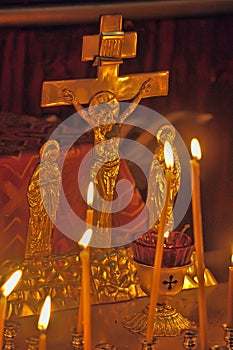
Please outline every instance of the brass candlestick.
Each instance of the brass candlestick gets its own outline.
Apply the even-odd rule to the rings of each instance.
[[[96,350],[117,350],[117,347],[114,345],[107,343],[99,343],[101,344],[97,344],[95,347]]]
[[[222,346],[216,345],[212,345],[214,346],[210,347],[210,350],[232,350],[233,348],[233,327],[228,326],[227,324],[223,324],[223,328],[225,332],[224,339],[226,343],[227,344]]]
[[[4,350],[10,350],[15,349],[15,346],[14,341],[16,337],[17,332],[19,325],[19,323],[18,322],[10,321],[6,321],[4,327]]]
[[[139,340],[142,345],[142,346],[141,350],[154,350],[156,349],[155,345],[156,347],[157,339],[154,337],[153,336],[152,342],[147,342],[145,338],[139,338]]]
[[[195,326],[194,322],[189,320],[178,312],[168,302],[172,297],[179,293],[182,289],[184,278],[188,265],[168,268],[161,268],[160,285],[160,293],[158,305],[155,305],[156,310],[154,320],[154,325],[153,332],[154,336],[178,336],[183,329],[194,328]],[[132,316],[126,318],[123,323],[126,328],[135,333],[146,334],[147,323],[148,319],[148,305],[142,311]],[[148,295],[150,294],[151,286],[151,278],[153,267],[151,266],[142,264],[135,261],[142,290]]]
[[[71,333],[72,335],[72,343],[71,343],[74,350],[82,350],[84,349],[83,334],[84,333],[79,333],[77,332],[77,328],[73,328]]]
[[[32,336],[26,339],[25,340],[25,341],[28,345],[27,350],[38,350],[39,346],[39,337],[37,336]]]
[[[226,342],[226,348],[230,350],[233,350],[233,326],[231,326],[231,327],[226,324],[223,324],[223,326],[225,333],[224,339]]]
[[[184,329],[182,332],[182,333],[184,336],[184,340],[183,345],[185,349],[189,350],[196,349],[197,347],[197,338],[198,334],[197,330],[193,329]]]

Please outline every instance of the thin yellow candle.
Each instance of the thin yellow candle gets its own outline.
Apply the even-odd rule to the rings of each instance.
[[[48,295],[46,298],[44,303],[42,307],[38,323],[38,329],[40,330],[39,345],[39,350],[46,350],[46,340],[47,342],[46,332],[49,322],[51,310],[51,297]]]
[[[90,207],[93,203],[94,195],[94,185],[92,181],[89,184],[87,194],[87,203],[89,207],[87,211],[86,214],[86,227],[87,229],[92,226],[93,222],[93,209],[90,208]],[[80,295],[79,306],[78,316],[77,327],[77,331],[80,335],[83,331],[83,280],[82,278]]]
[[[205,291],[204,270],[205,272],[204,254],[202,224],[201,198],[200,191],[200,167],[198,162],[201,158],[201,149],[199,143],[197,139],[192,139],[191,144],[191,151],[193,158],[190,162],[191,162],[192,175],[192,212],[193,218],[194,236],[197,265],[198,292],[198,300],[199,318],[200,336],[200,340],[201,350],[208,350],[207,333],[207,309]]]
[[[77,332],[78,334],[82,334],[83,332],[83,277],[81,280],[81,287],[79,303],[78,317],[77,324]]]
[[[21,270],[17,270],[12,274],[8,280],[4,283],[0,289],[0,349],[4,348],[3,347],[4,324],[5,314],[6,313],[7,299],[8,296],[13,290],[16,286],[20,279],[22,275],[22,271]]]
[[[83,321],[84,325],[83,326],[84,331],[83,329],[84,337],[83,335],[84,345],[84,350],[90,350],[91,348],[91,307],[90,284],[90,258],[89,249],[88,245],[91,239],[92,233],[92,229],[88,228],[85,232],[81,239],[80,238],[79,245],[80,245],[84,248],[81,252],[80,254],[80,258],[82,263],[82,285],[83,293],[82,291],[83,307]]]
[[[3,349],[3,344],[4,328],[4,323],[5,315],[6,311],[7,299],[6,297],[2,295],[0,299],[0,349]]]
[[[231,327],[233,326],[233,254],[232,252],[231,261],[231,266],[229,266],[229,273],[228,290],[228,294],[227,311],[227,325]]]
[[[92,226],[93,220],[93,209],[90,208],[90,207],[93,203],[94,193],[94,185],[92,181],[89,184],[87,194],[87,203],[89,207],[86,213],[86,222],[87,226]]]
[[[156,247],[153,272],[152,283],[150,298],[148,321],[146,333],[146,342],[151,343],[153,339],[153,335],[154,317],[158,300],[159,295],[160,273],[161,268],[163,251],[164,239],[164,235],[166,227],[168,207],[170,195],[171,185],[171,171],[173,167],[174,162],[172,149],[169,142],[165,142],[164,147],[164,153],[167,170],[166,173],[166,195],[165,204],[162,212],[161,217]]]

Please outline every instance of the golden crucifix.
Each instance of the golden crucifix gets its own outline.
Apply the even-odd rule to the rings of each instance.
[[[122,32],[122,15],[103,15],[100,21],[100,34],[89,36],[83,36],[82,61],[88,61],[93,60],[98,70],[97,79],[79,79],[44,82],[42,89],[42,107],[65,105],[69,104],[63,97],[63,91],[65,88],[73,91],[78,97],[79,103],[84,104],[89,104],[90,100],[97,92],[104,91],[110,91],[116,95],[118,101],[130,100],[135,96],[143,82],[151,78],[153,79],[150,91],[146,92],[143,98],[155,96],[164,96],[168,94],[168,71],[148,73],[135,74],[124,76],[119,76],[119,65],[123,63],[122,59],[136,57],[137,32],[130,32],[126,33]]]
[[[142,98],[154,96],[162,96],[168,94],[168,71],[160,72],[133,74],[125,76],[119,76],[119,65],[123,63],[122,59],[136,57],[136,52],[137,34],[134,32],[123,33],[122,28],[122,15],[103,15],[100,21],[100,34],[89,36],[84,36],[83,41],[82,60],[87,61],[92,60],[94,66],[97,66],[97,78],[91,79],[68,80],[44,82],[42,89],[42,107],[65,105],[72,104],[83,119],[94,129],[95,145],[91,170],[91,177],[97,187],[99,194],[104,200],[104,207],[98,209],[95,215],[94,222],[97,227],[111,227],[111,221],[110,208],[114,193],[116,180],[119,170],[119,156],[118,152],[119,138],[119,127],[134,110]],[[119,116],[119,101],[132,100],[128,108]],[[88,111],[83,108],[82,104],[89,104]]]

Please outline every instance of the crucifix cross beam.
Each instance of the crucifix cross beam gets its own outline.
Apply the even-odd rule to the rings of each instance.
[[[122,15],[102,15],[100,21],[100,34],[89,36],[84,36],[83,40],[82,57],[82,61],[87,61],[92,60],[94,66],[97,66],[97,77],[94,79],[79,79],[52,81],[43,82],[42,91],[42,96],[41,107],[66,105],[69,104],[63,97],[63,90],[66,89],[72,90],[81,104],[88,104],[93,96],[100,91],[110,91],[115,95],[118,101],[130,100],[134,98],[143,82],[151,78],[151,89],[142,97],[165,96],[168,94],[168,83],[169,71],[147,73],[131,74],[123,76],[119,75],[119,65],[123,63],[123,59],[136,57],[136,52],[137,36],[136,32],[130,32],[124,33],[122,30]]]

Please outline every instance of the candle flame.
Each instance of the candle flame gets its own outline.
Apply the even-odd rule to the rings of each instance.
[[[45,331],[47,329],[50,317],[51,309],[51,297],[48,295],[45,300],[43,305],[41,311],[38,323],[38,329],[42,331]]]
[[[81,238],[78,243],[80,244],[78,245],[82,245],[85,249],[88,246],[91,239],[92,235],[93,232],[91,228],[90,228],[88,229],[87,229]]]
[[[16,286],[20,279],[22,275],[22,271],[20,270],[18,270],[14,272],[10,277],[3,285],[1,288],[1,290],[2,294],[6,297],[11,293]]]
[[[166,166],[168,169],[172,169],[174,165],[174,160],[173,153],[171,145],[168,141],[165,141],[164,146],[164,155]]]
[[[164,238],[166,238],[166,240],[169,236],[169,231],[166,231],[164,234]]]
[[[233,254],[232,252],[231,259],[231,264],[233,267]]]
[[[94,185],[92,181],[91,180],[88,187],[87,196],[87,202],[88,206],[91,206],[93,204],[94,194]]]
[[[202,156],[201,152],[201,148],[199,142],[196,138],[193,138],[191,141],[191,151],[193,158],[198,159],[196,160],[200,160]]]

